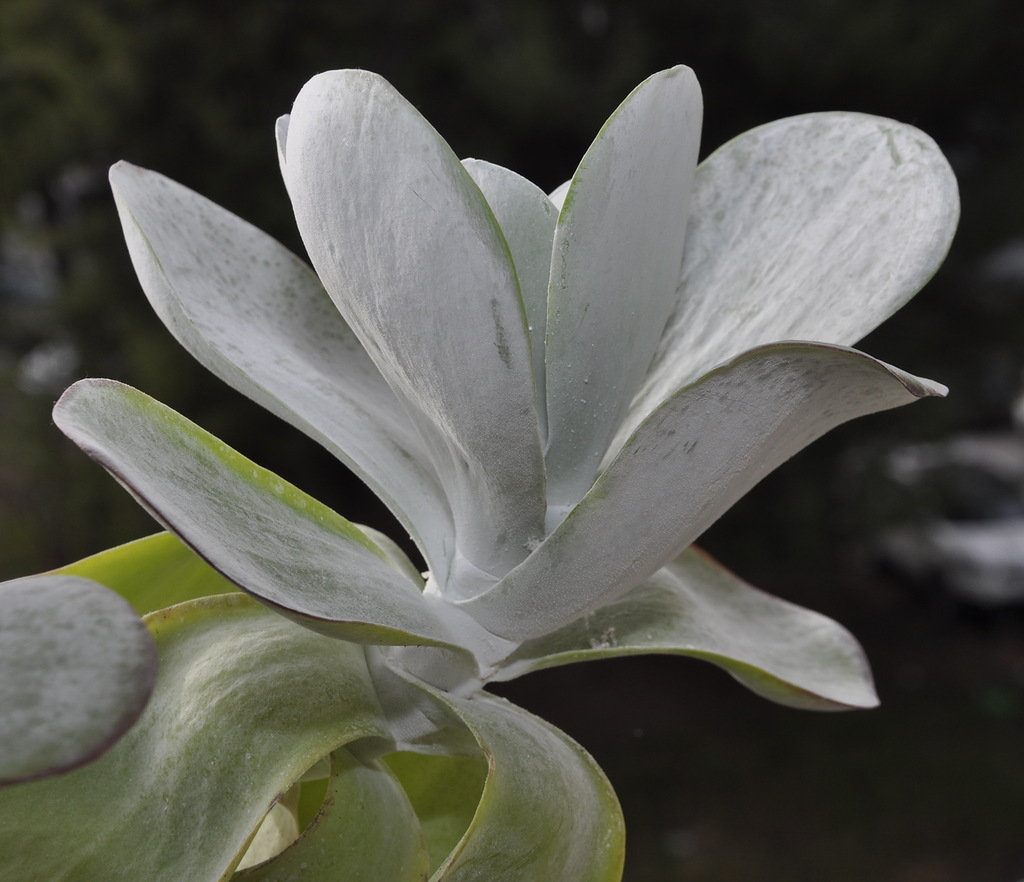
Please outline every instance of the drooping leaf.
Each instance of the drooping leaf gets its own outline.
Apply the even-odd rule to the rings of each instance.
[[[697,170],[676,310],[643,393],[634,404],[620,441],[668,395],[718,364],[756,345],[792,339],[852,345],[914,296],[939,267],[949,247],[959,216],[957,185],[946,158],[928,135],[895,121],[858,113],[814,113],[776,121],[746,132],[715,151]]]
[[[384,379],[336,309],[313,271],[274,239],[196,193],[156,173],[121,162],[111,168],[110,179],[129,250],[141,284],[158,315],[187,350],[216,375],[324,445],[372,487],[419,542],[432,567],[443,573],[448,564],[443,538],[451,529],[451,515],[419,434]]]
[[[637,86],[605,124],[575,172],[559,216],[553,248],[545,351],[549,434],[546,455],[550,507],[549,527],[553,527],[590,487],[606,449],[654,355],[674,305],[701,129],[702,99],[693,71],[681,66],[656,74]]]
[[[456,525],[456,581],[477,591],[527,555],[524,543],[543,534],[544,480],[526,317],[512,260],[501,230],[478,187],[444,141],[419,113],[382,78],[362,70],[323,73],[306,84],[297,98],[282,139],[285,177],[304,244],[324,286],[423,432],[453,509]]]
[[[151,636],[133,609],[113,592],[87,579],[64,575],[43,575],[0,583],[0,786],[56,775],[90,762],[112,747],[139,718],[152,691],[158,661]]]
[[[534,670],[586,660],[652,653],[692,656],[717,664],[755,692],[781,704],[815,710],[836,710],[875,707],[877,698],[864,654],[852,635],[829,618],[768,595],[748,585],[693,546],[661,570],[621,598],[548,635],[529,641],[512,655],[492,679],[499,681],[509,680]]]
[[[223,577],[173,534],[164,532],[112,548],[57,569],[53,573],[84,577],[99,583],[121,595],[142,615],[192,599],[237,591],[237,586]]]
[[[241,882],[291,882],[364,879],[385,882],[425,882],[429,873],[427,848],[414,811],[400,783],[380,760],[362,762],[346,749],[332,753],[330,782],[323,806],[308,829],[289,847],[269,862],[236,873],[231,879]]]
[[[306,768],[338,746],[387,737],[387,727],[376,701],[361,647],[304,629],[237,593],[190,602],[148,616],[146,622],[157,643],[160,665],[156,686],[146,711],[120,742],[96,762],[66,775],[0,790],[0,878],[30,882],[70,878],[78,882],[217,882],[228,875],[263,816]]]
[[[622,596],[676,556],[765,475],[822,434],[849,419],[905,404],[927,395],[945,394],[944,387],[910,376],[854,350],[809,343],[781,343],[750,350],[673,395],[642,423],[580,504],[524,563],[509,573],[495,589],[462,605],[485,627],[509,639],[527,639],[547,633]]]
[[[407,573],[399,569],[357,528],[319,502],[234,451],[175,412],[138,391],[112,381],[86,380],[73,385],[56,404],[53,417],[61,429],[116,477],[148,510],[220,573],[246,591],[303,624],[355,642],[448,643],[454,640],[440,614],[441,604],[430,605]]]

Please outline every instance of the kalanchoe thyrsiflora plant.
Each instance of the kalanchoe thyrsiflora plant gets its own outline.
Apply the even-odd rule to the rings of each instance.
[[[615,797],[598,767],[567,735],[485,690],[488,684],[565,662],[657,651],[716,662],[760,695],[801,708],[870,708],[877,700],[859,645],[837,623],[752,589],[691,543],[753,484],[808,443],[843,421],[945,391],[849,347],[916,293],[944,259],[958,216],[957,188],[947,163],[927,135],[894,121],[853,113],[814,113],[745,132],[697,164],[702,98],[691,70],[679,66],[643,81],[606,122],[569,182],[549,196],[509,169],[457,157],[421,115],[380,76],[350,69],[315,76],[276,128],[281,170],[312,268],[254,227],[165,177],[121,162],[110,177],[132,259],[148,298],[178,340],[215,374],[315,439],[351,467],[392,509],[425,561],[425,575],[385,536],[353,524],[141,392],[109,380],[80,381],[55,406],[56,424],[125,486],[168,531],[3,590],[31,609],[33,584],[53,594],[115,590],[146,615],[144,634],[122,610],[100,614],[104,644],[123,652],[127,687],[103,692],[102,726],[88,730],[62,711],[69,748],[55,760],[14,751],[6,707],[0,713],[0,772],[6,779],[43,778],[0,790],[0,864],[13,879],[135,879],[616,880],[621,874],[624,830]],[[83,718],[101,704],[92,691],[77,693],[65,663],[40,650],[36,668]],[[43,714],[17,730],[41,745],[54,718]],[[48,776],[94,756],[127,730],[114,747],[79,770]],[[147,708],[152,664],[154,642],[160,667]],[[42,642],[48,625],[25,619]]]

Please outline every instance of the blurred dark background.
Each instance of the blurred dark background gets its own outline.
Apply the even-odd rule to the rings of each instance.
[[[877,357],[951,386],[952,395],[843,426],[775,473],[709,532],[702,543],[753,583],[842,620],[863,641],[876,672],[884,707],[869,713],[820,716],[777,708],[748,695],[716,669],[670,658],[621,661],[544,672],[503,691],[563,727],[594,753],[621,794],[630,837],[626,880],[1013,882],[1024,878],[1024,570],[999,570],[1009,589],[997,599],[974,597],[940,568],[921,566],[906,546],[883,541],[895,531],[958,518],[1002,523],[1024,512],[1024,479],[981,465],[932,468],[956,438],[997,439],[1013,448],[1021,443],[1012,419],[1024,363],[1024,7],[1013,0],[534,0],[369,0],[215,3],[204,0],[0,0],[0,579],[40,571],[154,530],[147,516],[53,427],[48,413],[59,391],[82,375],[115,377],[154,395],[350,517],[396,533],[386,512],[320,449],[203,373],[160,326],[134,281],[106,185],[106,168],[120,157],[160,171],[216,200],[301,252],[277,169],[271,128],[307,78],[324,68],[363,67],[384,74],[446,136],[458,154],[498,161],[550,189],[568,177],[602,122],[634,85],[654,71],[682,61],[695,69],[705,93],[704,153],[753,125],[805,111],[843,109],[882,114],[919,126],[939,141],[957,172],[964,204],[960,232],[945,266],[920,297],[859,345]]]

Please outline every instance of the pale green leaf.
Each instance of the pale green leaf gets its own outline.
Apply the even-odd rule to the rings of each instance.
[[[452,756],[402,752],[390,754],[383,759],[401,783],[414,809],[430,855],[429,869],[432,874],[455,848],[466,832],[477,810],[487,773],[487,763],[482,756]]]
[[[342,745],[387,737],[387,729],[374,695],[361,647],[302,628],[240,594],[197,600],[146,617],[158,648],[160,664],[156,687],[144,714],[122,740],[96,762],[63,776],[0,790],[0,878],[31,882],[217,882],[229,875],[261,820],[275,802],[316,760]]]
[[[815,710],[836,710],[875,707],[877,698],[864,654],[854,638],[842,627],[826,617],[774,597],[750,586],[693,546],[661,570],[621,598],[552,633],[526,643],[508,659],[492,679],[503,682],[534,670],[586,660],[652,653],[692,656],[719,665],[758,694],[784,705]]]
[[[561,209],[553,248],[545,350],[549,436],[546,454],[550,506],[549,529],[589,490],[603,455],[647,371],[677,298],[676,293],[701,129],[702,103],[698,84],[690,68],[678,67],[652,76],[634,90],[607,121],[575,172]]]
[[[299,826],[296,807],[298,790],[301,785],[294,785],[271,809],[264,818],[238,864],[236,869],[241,870],[262,864],[277,856],[297,839],[302,831]]]
[[[473,732],[486,757],[488,773],[476,813],[463,838],[432,877],[432,882],[492,882],[509,879],[518,882],[617,882],[621,877],[624,848],[624,825],[618,802],[611,786],[592,758],[563,732],[514,705],[483,692],[468,699],[439,693],[437,698],[447,702]]]
[[[956,180],[945,158],[928,135],[898,122],[857,113],[813,113],[776,121],[744,133],[715,151],[697,170],[679,292],[679,306],[670,323],[648,382],[633,408],[620,440],[667,396],[716,365],[756,345],[794,339],[852,345],[903,305],[929,280],[944,259],[957,224],[959,208]]]
[[[310,825],[294,843],[269,862],[236,873],[231,879],[242,882],[326,882],[330,880],[365,880],[369,882],[424,882],[429,874],[427,849],[414,811],[399,782],[380,761],[362,762],[344,748],[331,755],[331,777],[323,806]]]
[[[482,684],[476,666],[470,669],[452,653],[433,647],[366,647],[367,658],[379,703],[388,721],[394,750],[419,754],[473,757],[479,756],[479,748],[460,717],[444,702],[437,699],[434,687],[471,695],[480,690]],[[507,656],[515,647],[510,642],[502,655]],[[430,689],[423,688],[423,683],[434,684]],[[415,675],[410,678],[408,671],[414,671]]]
[[[780,343],[751,350],[676,393],[643,422],[584,499],[532,555],[488,593],[462,606],[487,628],[504,637],[523,640],[547,633],[622,596],[680,553],[765,475],[825,432],[850,419],[912,402],[923,396],[944,394],[945,388],[911,376],[854,350],[811,343]]]
[[[475,159],[465,159],[463,164],[482,191],[507,241],[514,263],[526,312],[532,355],[535,390],[542,435],[546,435],[545,374],[545,340],[548,291],[553,240],[559,212],[545,194],[530,181],[503,167]]]
[[[109,549],[55,570],[55,574],[79,576],[93,580],[116,592],[128,601],[140,615],[193,599],[237,591],[237,586],[223,577],[173,534],[163,532]]]
[[[55,406],[54,421],[71,438],[112,473],[161,522],[228,579],[257,598],[306,625],[355,642],[448,644],[454,640],[440,614],[442,604],[427,602],[416,583],[369,540],[363,532],[319,502],[244,457],[175,412],[138,391],[112,381],[87,379],[72,386]]]
[[[418,814],[431,854],[432,882],[494,882],[508,879],[517,882],[619,882],[622,867],[624,830],[621,813],[612,787],[591,757],[561,731],[512,704],[479,690],[463,697],[434,689],[393,666],[386,666],[373,675],[394,735],[418,752],[392,755],[386,760],[403,783]],[[439,757],[436,747],[444,745],[449,755]],[[424,735],[420,740],[410,737],[418,727]],[[409,713],[401,720],[402,707]]]
[[[0,583],[0,786],[56,775],[87,763],[109,750],[137,720],[149,698],[156,675],[157,658],[152,638],[133,609],[113,592],[87,579],[64,575],[43,575]],[[0,878],[13,878],[3,874],[0,857]]]
[[[324,285],[423,433],[453,509],[456,528],[455,581],[471,594],[526,557],[526,544],[543,534],[544,477],[525,312],[508,246],[483,195],[445,142],[408,101],[376,74],[352,70],[323,73],[306,84],[297,98],[283,140],[285,178],[303,242]]]
[[[416,539],[433,567],[444,573],[448,563],[442,541],[451,530],[451,515],[420,435],[391,390],[329,298],[313,271],[274,239],[196,193],[156,173],[122,162],[111,168],[110,179],[128,247],[142,287],[160,318],[193,356],[223,380],[312,437],[350,466],[386,503]]]

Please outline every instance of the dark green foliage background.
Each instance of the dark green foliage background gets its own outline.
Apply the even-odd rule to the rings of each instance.
[[[949,260],[927,292],[862,344],[873,355],[949,384],[953,395],[844,427],[775,474],[709,533],[706,544],[749,579],[865,628],[894,717],[822,720],[762,706],[714,679],[727,704],[704,698],[703,671],[677,663],[614,668],[668,690],[630,701],[630,686],[606,698],[615,719],[655,717],[646,740],[602,720],[591,699],[548,709],[609,766],[635,828],[628,879],[1008,881],[1024,875],[1024,786],[1019,773],[1024,731],[1024,653],[1018,622],[986,620],[985,639],[922,608],[857,566],[856,549],[873,528],[899,517],[910,503],[872,488],[872,461],[892,442],[945,437],[954,431],[1006,428],[1024,364],[1024,283],[984,273],[990,255],[1024,234],[1024,69],[1018,59],[1024,38],[1024,5],[1008,0],[487,0],[258,0],[236,4],[185,0],[0,0],[0,579],[43,570],[153,530],[146,514],[51,426],[48,409],[65,384],[81,376],[113,376],[153,394],[350,517],[393,531],[387,512],[320,450],[204,374],[159,325],[134,281],[105,181],[105,169],[119,157],[161,171],[214,199],[300,250],[277,169],[271,127],[308,77],[331,67],[363,67],[380,72],[419,107],[458,152],[505,164],[550,189],[568,176],[602,121],[635,84],[654,71],[680,61],[695,68],[706,94],[705,152],[752,125],[808,110],[850,109],[890,116],[919,126],[938,140],[959,174],[963,200],[962,228]],[[939,701],[976,710],[961,750],[913,775],[912,739],[953,725],[925,697],[930,687]],[[610,689],[598,672],[540,674],[538,692],[516,696],[544,708],[546,690]],[[751,745],[778,742],[778,768],[713,733],[751,730]],[[855,773],[822,757],[831,731],[856,755]],[[75,353],[75,361],[40,374],[25,371],[48,351]],[[837,775],[834,790],[808,797],[805,776]],[[660,784],[642,758],[680,761]],[[885,834],[895,817],[921,817],[906,834]],[[981,824],[970,805],[994,801],[990,822]],[[947,662],[957,648],[968,654],[962,678]],[[888,751],[896,772],[871,766]],[[994,751],[1004,763],[972,767]],[[735,779],[762,772],[759,784]],[[649,710],[667,701],[675,713]]]

